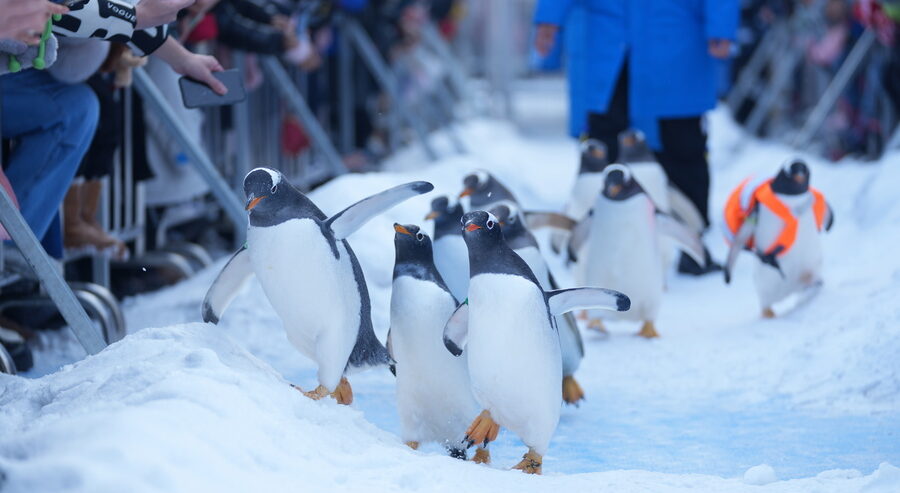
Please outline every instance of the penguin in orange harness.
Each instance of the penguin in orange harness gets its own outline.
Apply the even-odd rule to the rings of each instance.
[[[755,282],[762,308],[763,318],[774,318],[773,305],[791,295],[821,285],[822,249],[819,234],[832,228],[834,216],[822,193],[809,186],[810,170],[802,160],[794,159],[783,166],[774,178],[763,180],[746,179],[731,194],[725,206],[726,237],[731,244],[724,271],[726,283],[730,283],[731,275],[740,250],[745,249],[754,252],[759,260],[755,273]]]

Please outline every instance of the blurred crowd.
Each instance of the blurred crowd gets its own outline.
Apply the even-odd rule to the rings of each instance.
[[[831,159],[837,160],[846,155],[877,158],[890,137],[893,128],[885,123],[895,123],[900,109],[900,0],[744,0],[741,7],[741,26],[738,37],[740,50],[730,69],[730,82],[736,81],[762,41],[780,23],[790,23],[791,38],[783,48],[803,54],[788,87],[787,104],[778,109],[789,125],[798,126],[808,110],[818,102],[829,82],[834,79],[855,44],[868,29],[875,33],[876,44],[866,55],[847,86],[841,93],[835,110],[831,112],[820,134],[824,154]],[[753,109],[755,101],[751,100],[734,109],[739,121],[745,121]],[[784,131],[776,124],[760,130],[767,136]],[[782,59],[788,54],[783,51],[775,55]]]
[[[206,196],[209,189],[163,122],[131,88],[135,68],[142,68],[171,106],[191,138],[203,143],[218,159],[224,154],[203,139],[205,125],[227,134],[234,125],[231,107],[213,113],[184,108],[178,82],[182,75],[204,83],[221,95],[228,91],[214,73],[236,66],[236,53],[243,53],[241,68],[244,88],[252,95],[267,80],[260,62],[262,56],[278,56],[333,142],[338,142],[340,93],[336,84],[343,20],[352,19],[361,26],[398,80],[398,95],[409,103],[432,89],[443,70],[422,44],[422,30],[433,22],[446,39],[453,38],[463,8],[454,0],[68,0],[0,0],[0,114],[3,163],[0,182],[48,254],[64,261],[84,254],[124,262],[135,252],[137,237],[150,248],[162,248],[167,239],[156,232],[167,208]],[[404,139],[384,121],[390,98],[359,53],[354,52],[352,91],[354,124],[352,142],[341,149],[343,165],[349,171],[371,170],[391,149],[388,143]],[[136,236],[109,230],[109,217],[129,207],[121,197],[134,197],[136,184],[141,182],[146,209],[131,212],[148,216],[135,222],[148,230]],[[306,153],[311,147],[307,129],[292,115],[286,114],[280,130],[283,154]],[[5,273],[32,274],[16,244],[4,242]],[[218,227],[215,216],[203,227],[189,228],[179,233],[191,242],[217,228],[228,242],[233,232]],[[91,272],[65,265],[67,280],[91,280]],[[0,316],[1,327],[21,327],[18,323]],[[281,104],[265,111],[286,112]],[[11,291],[3,287],[0,302]]]

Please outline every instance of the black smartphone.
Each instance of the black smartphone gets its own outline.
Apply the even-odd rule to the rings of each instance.
[[[214,73],[212,74],[225,85],[228,90],[226,95],[218,95],[206,84],[187,77],[180,77],[179,82],[183,103],[186,108],[193,108],[228,105],[234,104],[245,100],[246,94],[243,84],[243,78],[241,72],[237,69],[232,69]]]

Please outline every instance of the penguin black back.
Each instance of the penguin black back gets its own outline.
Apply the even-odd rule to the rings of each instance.
[[[416,225],[402,225],[394,223],[395,236],[394,240],[395,248],[395,264],[393,274],[394,279],[405,275],[420,280],[433,282],[449,293],[451,293],[434,265],[431,239]]]
[[[328,217],[304,194],[285,179],[280,172],[266,168],[256,168],[248,173],[244,180],[243,186],[247,201],[246,208],[249,212],[250,224],[258,227],[273,226],[295,218],[313,218],[323,221]]]
[[[795,159],[781,168],[771,184],[771,188],[773,192],[784,195],[799,195],[805,193],[809,190],[810,170],[803,160]]]

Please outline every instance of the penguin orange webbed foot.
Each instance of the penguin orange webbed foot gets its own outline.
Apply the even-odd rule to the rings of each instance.
[[[483,410],[475,419],[469,427],[466,432],[464,440],[467,448],[469,448],[476,443],[486,446],[491,441],[495,440],[498,436],[500,426],[492,418],[488,410]]]
[[[542,475],[542,456],[536,453],[534,450],[530,449],[529,452],[524,455],[523,458],[513,469],[521,470],[526,474],[533,474]]]
[[[295,386],[295,388],[303,393],[307,397],[313,400],[317,401],[329,395],[328,389],[321,385],[319,385],[315,390],[307,392],[302,391],[300,388]]]
[[[767,319],[772,319],[776,318],[776,315],[772,308],[767,307],[763,309],[762,314],[762,318]]]
[[[409,441],[404,443],[408,447],[413,450],[418,450],[419,446],[419,442],[417,441]]]
[[[584,399],[584,392],[583,390],[573,376],[564,376],[562,382],[562,396],[564,401],[568,404],[578,406],[579,402]]]
[[[353,395],[351,386],[347,378],[343,377],[333,393],[330,394],[340,405],[350,405],[353,401]]]
[[[637,335],[648,339],[657,338],[659,337],[659,335],[655,328],[653,321],[645,321]]]
[[[598,318],[594,318],[589,320],[587,328],[594,330],[602,334],[609,334],[602,320]]]
[[[489,450],[485,448],[479,447],[476,452],[472,459],[472,462],[478,464],[490,464],[491,459]]]

